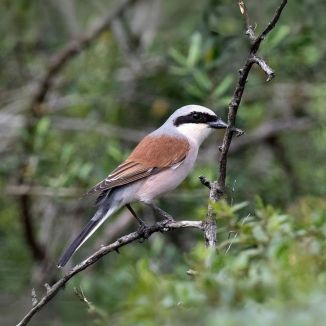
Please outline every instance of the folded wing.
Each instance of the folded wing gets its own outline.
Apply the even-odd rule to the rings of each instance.
[[[88,194],[100,192],[137,181],[154,174],[164,169],[172,167],[179,163],[181,165],[185,158],[189,150],[190,145],[186,138],[166,136],[147,136],[140,142],[124,163],[118,166],[107,178],[100,182],[91,189]]]

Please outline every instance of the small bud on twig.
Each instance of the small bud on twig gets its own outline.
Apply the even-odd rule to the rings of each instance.
[[[47,295],[51,290],[51,286],[47,283],[45,283],[44,286],[46,290]]]
[[[32,288],[31,294],[32,300],[32,305],[33,307],[37,305],[38,303],[38,299],[36,293],[35,288]]]

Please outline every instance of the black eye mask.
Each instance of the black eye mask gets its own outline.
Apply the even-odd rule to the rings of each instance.
[[[214,122],[218,120],[218,118],[214,115],[208,114],[210,113],[198,112],[191,112],[190,114],[176,118],[174,121],[174,125],[177,126],[187,123],[196,123],[196,124],[200,123],[205,124],[209,124],[210,122]]]

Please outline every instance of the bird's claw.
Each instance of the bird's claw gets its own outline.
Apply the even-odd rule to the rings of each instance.
[[[141,237],[140,243],[141,242],[142,242],[147,239],[149,238],[150,234],[149,232],[150,228],[144,223],[145,224],[141,224],[138,230],[138,232]]]

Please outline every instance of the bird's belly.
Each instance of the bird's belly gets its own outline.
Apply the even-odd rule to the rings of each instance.
[[[196,159],[197,155],[197,151],[192,152],[179,167],[177,166],[163,170],[160,172],[147,178],[139,188],[137,192],[137,199],[144,202],[151,202],[155,198],[167,192],[176,188],[187,176],[192,169]]]

